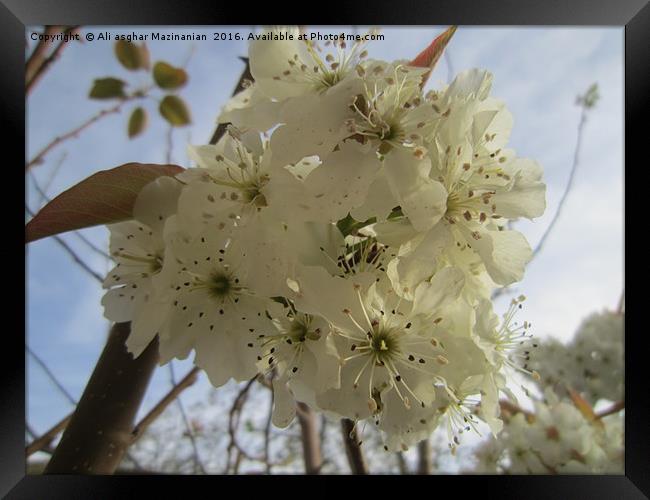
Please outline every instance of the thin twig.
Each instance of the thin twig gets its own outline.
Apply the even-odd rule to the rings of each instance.
[[[584,126],[587,120],[587,108],[583,106],[582,108],[580,121],[578,127],[577,139],[574,154],[573,164],[570,173],[564,192],[560,200],[555,214],[535,248],[532,254],[531,260],[540,252],[547,238],[551,232],[561,213],[565,202],[572,187],[579,160],[579,156],[581,145]]]
[[[75,137],[81,132],[89,127],[101,119],[110,114],[119,112],[124,104],[132,98],[128,97],[123,99],[113,107],[102,110],[75,128],[64,134],[55,138],[37,153],[35,157],[27,162],[25,168],[26,171],[32,167],[43,162],[45,156],[53,149],[67,140]]]
[[[37,452],[42,450],[50,445],[50,444],[59,433],[63,431],[69,422],[72,416],[72,412],[41,436],[33,440],[26,448],[26,458]]]
[[[235,88],[232,94],[234,96],[243,90],[244,90],[246,81],[254,81],[250,70],[249,62],[248,58],[240,57],[241,61],[245,62],[245,67]],[[209,144],[216,144],[219,140],[225,133],[227,129],[228,123],[220,123],[217,127],[212,137],[209,142]]]
[[[347,458],[352,473],[358,475],[369,474],[366,462],[360,447],[361,443],[358,441],[355,424],[352,420],[345,418],[341,420],[342,435]]]
[[[229,420],[228,429],[230,440],[227,450],[227,461],[224,473],[227,474],[230,469],[231,456],[232,450],[237,450],[242,455],[249,459],[248,455],[239,445],[236,436],[239,419],[244,404],[248,396],[248,393],[251,387],[257,378],[257,376],[246,383],[246,385],[240,390],[235,398],[229,413]]]
[[[50,42],[46,41],[46,36],[51,36],[61,32],[62,28],[61,26],[45,26],[42,35],[45,35],[39,41],[27,60],[25,67],[25,80],[26,86],[43,63],[45,61]]]
[[[54,50],[52,52],[34,71],[33,75],[26,84],[26,94],[29,94],[36,84],[43,76],[50,66],[60,55],[63,50],[70,42],[70,40],[67,41],[61,40]],[[79,32],[79,25],[65,29],[64,35],[73,35]]]
[[[601,419],[607,416],[617,413],[625,408],[625,401],[620,401],[615,403],[611,406],[597,413],[596,416],[597,419]]]
[[[52,237],[73,259],[80,267],[94,278],[102,284],[105,279],[95,271],[79,257],[76,253],[62,238],[57,235],[53,235]],[[35,215],[27,205],[25,207],[29,215],[33,217]]]
[[[98,247],[82,234],[78,231],[74,231],[73,234],[77,237],[92,250],[103,257],[110,260],[111,256],[106,252]],[[41,198],[39,205],[44,202],[48,204],[51,200],[47,195],[44,189],[40,187],[32,171],[30,169],[29,174],[33,184],[38,193]],[[30,211],[30,215],[32,214]]]
[[[269,406],[264,432],[264,453],[265,467],[266,473],[270,475],[272,472],[272,466],[270,462],[270,437],[272,418],[274,402],[274,394],[272,390],[269,394]]]
[[[146,416],[141,419],[132,431],[132,443],[138,440],[148,428],[164,411],[177,397],[184,390],[194,384],[197,378],[199,371],[199,367],[195,367],[189,371],[181,381],[177,384],[148,412]]]
[[[55,164],[45,184],[42,188],[43,193],[47,193],[49,190],[53,181],[60,170],[61,167],[65,161],[67,157],[67,153],[68,152],[64,151],[59,160]]]
[[[193,451],[193,459],[195,464],[203,475],[207,473],[200,458],[198,448],[192,427],[179,394],[176,397],[176,402],[187,430],[187,433],[190,440]],[[172,362],[168,364],[170,375],[170,379],[173,389],[177,385]]]
[[[29,354],[41,367],[49,378],[57,388],[65,397],[69,402],[70,404],[75,405],[76,401],[74,397],[69,393],[57,378],[47,365],[44,360],[37,355],[27,344],[26,348]]]

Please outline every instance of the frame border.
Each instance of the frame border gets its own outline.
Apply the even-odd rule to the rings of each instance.
[[[633,141],[631,132],[647,127],[646,113],[650,106],[650,6],[647,0],[609,0],[596,3],[591,0],[547,0],[543,2],[516,0],[442,0],[429,4],[412,0],[401,0],[399,10],[386,0],[375,0],[370,10],[364,2],[346,6],[346,24],[399,24],[422,23],[431,24],[492,25],[625,26],[625,162],[643,168],[649,160],[642,141]],[[27,25],[163,25],[250,24],[250,17],[246,20],[212,1],[193,1],[191,8],[171,0],[140,0],[136,3],[123,0],[57,0],[4,0],[0,7],[0,43],[5,71],[0,81],[1,108],[6,125],[5,142],[16,157],[14,163],[24,162],[25,146],[24,36]],[[626,353],[625,476],[508,476],[462,476],[463,493],[486,493],[493,484],[500,498],[648,498],[650,494],[650,443],[649,424],[650,392],[647,384],[646,351],[640,343],[641,336],[635,334],[628,336]],[[43,476],[25,475],[24,442],[25,405],[25,347],[21,343],[12,356],[4,356],[5,382],[0,390],[0,407],[2,411],[2,435],[0,457],[0,494],[8,498],[79,497],[95,497],[98,492],[129,498],[150,491],[153,484],[169,493],[177,488],[187,494],[188,479],[161,477],[154,479],[128,476],[102,477],[55,475]],[[297,24],[341,24],[340,12],[330,6],[316,22],[306,23],[303,18]],[[626,327],[636,321],[638,307],[633,306],[643,296],[629,293],[626,298],[633,316],[626,315]],[[276,6],[256,4],[257,18],[278,19]],[[438,485],[444,480],[450,488],[458,487],[457,476],[439,476],[434,479]],[[17,236],[15,249],[19,252],[25,236]],[[625,233],[625,254],[633,247]],[[295,9],[293,14],[282,18],[296,20]]]

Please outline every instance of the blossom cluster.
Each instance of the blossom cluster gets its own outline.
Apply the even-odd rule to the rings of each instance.
[[[578,391],[589,401],[594,404],[599,400],[619,401],[624,399],[624,358],[623,354],[624,342],[624,314],[615,312],[605,311],[589,315],[581,324],[573,339],[566,345],[556,340],[548,340],[540,344],[529,364],[541,375],[541,384],[554,388],[559,385]]]
[[[517,157],[507,146],[513,119],[503,102],[490,96],[492,74],[478,68],[462,72],[445,88],[426,92],[422,89],[430,68],[413,67],[406,61],[388,62],[370,59],[362,41],[348,46],[344,39],[324,46],[295,38],[251,41],[248,60],[254,81],[225,105],[218,122],[231,124],[217,144],[190,147],[189,153],[196,165],[173,178],[163,176],[145,187],[138,197],[132,221],[111,225],[111,252],[117,264],[106,277],[105,314],[111,320],[133,322],[127,348],[137,356],[157,335],[162,363],[195,353],[195,360],[215,386],[264,374],[271,376],[274,395],[273,423],[284,428],[294,419],[296,399],[336,416],[369,421],[383,431],[386,449],[402,449],[428,436],[440,423],[446,423],[451,443],[482,418],[496,434],[501,428],[498,400],[513,369],[526,371],[527,325],[512,320],[524,297],[516,299],[500,323],[489,297],[494,288],[520,281],[532,250],[522,234],[507,227],[510,219],[540,217],[546,207],[542,168],[534,161]]]
[[[487,442],[477,452],[478,463],[475,472],[486,473],[506,472],[510,474],[610,474],[623,472],[624,458],[623,445],[624,441],[623,426],[623,415],[619,413],[595,419],[590,418],[578,409],[570,400],[560,399],[551,389],[547,387],[544,400],[535,401],[533,413],[518,412],[509,419],[498,439]]]
[[[528,412],[515,405],[506,405],[506,413],[510,415],[498,440],[487,441],[477,450],[478,466],[473,472],[541,473],[545,474],[568,473],[623,473],[624,446],[622,402],[624,398],[623,331],[624,316],[622,312],[603,311],[590,314],[584,319],[572,340],[567,345],[551,338],[540,342],[527,365],[540,375],[535,381],[535,392],[543,395],[543,399],[533,398],[534,411]],[[594,410],[595,406],[606,407],[600,417]]]

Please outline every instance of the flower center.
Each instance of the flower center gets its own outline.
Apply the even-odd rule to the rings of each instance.
[[[222,300],[226,298],[239,293],[242,287],[238,286],[239,280],[231,275],[231,274],[223,270],[219,270],[210,275],[207,285],[208,290],[211,296],[217,299]]]

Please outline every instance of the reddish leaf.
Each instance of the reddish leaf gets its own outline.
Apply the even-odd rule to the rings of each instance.
[[[452,37],[458,26],[451,26],[443,33],[434,39],[434,41],[409,63],[410,66],[421,67],[427,67],[431,70],[424,75],[423,76],[421,86],[425,84],[432,71]]]
[[[42,208],[26,226],[26,243],[49,236],[69,231],[97,225],[114,223],[132,218],[132,211],[136,198],[143,187],[160,176],[173,176],[183,171],[182,167],[175,165],[128,163],[112,169],[98,172],[65,191],[55,198]]]

